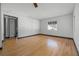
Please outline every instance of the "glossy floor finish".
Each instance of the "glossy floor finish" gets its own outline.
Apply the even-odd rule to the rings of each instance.
[[[38,35],[34,36],[25,38],[17,39],[13,38],[5,39],[5,41],[3,43],[3,48],[4,49],[0,50],[0,55],[13,56],[71,56],[69,55],[73,56],[77,55],[77,52],[75,47],[74,44],[73,40],[69,39],[60,38],[48,36],[42,35]]]

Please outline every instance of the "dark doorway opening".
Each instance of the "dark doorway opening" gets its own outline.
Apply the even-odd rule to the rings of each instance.
[[[5,38],[18,37],[18,17],[8,15],[4,15],[4,38]]]

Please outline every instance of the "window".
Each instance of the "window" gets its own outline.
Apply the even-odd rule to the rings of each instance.
[[[57,31],[57,21],[51,21],[53,22],[48,22],[48,30],[53,30]]]

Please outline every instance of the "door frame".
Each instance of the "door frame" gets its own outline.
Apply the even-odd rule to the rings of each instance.
[[[6,27],[5,24],[6,26],[6,21],[5,16],[10,17],[16,18],[15,21],[15,37],[18,37],[18,17],[13,16],[4,14],[3,16],[4,22],[4,40],[6,36],[5,35],[6,31]],[[9,33],[10,35],[10,31],[9,29]],[[9,26],[10,24],[10,22],[9,24],[8,26],[11,27]]]

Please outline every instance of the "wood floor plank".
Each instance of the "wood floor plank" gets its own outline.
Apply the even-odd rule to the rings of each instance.
[[[0,50],[0,55],[5,56],[3,55],[8,56],[77,56],[78,55],[74,44],[73,40],[61,38],[54,37],[42,35],[38,35],[34,36],[25,38],[18,39],[14,38],[5,39],[5,41],[3,43],[3,48],[4,49]]]

